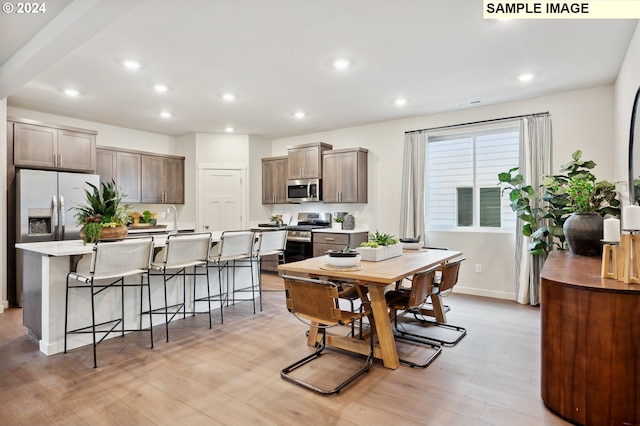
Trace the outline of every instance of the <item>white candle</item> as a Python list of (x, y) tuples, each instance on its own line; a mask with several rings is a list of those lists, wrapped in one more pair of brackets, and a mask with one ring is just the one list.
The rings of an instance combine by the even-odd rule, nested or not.
[(620, 220), (616, 218), (608, 218), (604, 220), (604, 231), (603, 240), (606, 242), (620, 242)]
[(623, 208), (623, 213), (622, 217), (623, 221), (623, 229), (629, 231), (636, 230), (640, 230), (640, 206), (634, 205), (630, 205)]

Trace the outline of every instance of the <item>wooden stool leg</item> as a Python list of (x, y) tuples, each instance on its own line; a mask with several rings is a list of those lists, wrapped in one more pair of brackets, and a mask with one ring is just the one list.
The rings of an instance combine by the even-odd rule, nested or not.
[(601, 276), (602, 278), (617, 279), (618, 277), (618, 256), (619, 252), (618, 245), (606, 244), (603, 247)]

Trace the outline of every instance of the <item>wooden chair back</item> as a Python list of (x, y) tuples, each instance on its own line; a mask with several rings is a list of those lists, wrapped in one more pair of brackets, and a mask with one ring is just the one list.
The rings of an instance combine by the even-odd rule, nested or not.
[(343, 322), (343, 312), (337, 307), (338, 291), (337, 285), (333, 282), (298, 277), (288, 276), (283, 276), (286, 295), (286, 304), (288, 311), (297, 316), (326, 325), (332, 325)]
[(438, 265), (426, 270), (417, 273), (413, 276), (410, 293), (404, 309), (410, 310), (412, 309), (416, 309), (422, 305), (426, 300), (428, 296), (432, 294), (436, 270), (441, 266)]
[(442, 276), (438, 287), (440, 292), (448, 290), (452, 288), (457, 284), (458, 280), (459, 272), (461, 263), (466, 259), (464, 258), (460, 258), (446, 263), (442, 270)]

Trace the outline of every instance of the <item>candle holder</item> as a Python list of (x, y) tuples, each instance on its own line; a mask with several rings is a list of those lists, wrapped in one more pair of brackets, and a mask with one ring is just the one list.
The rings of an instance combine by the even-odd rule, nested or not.
[(640, 230), (629, 230), (626, 232), (622, 232), (618, 260), (618, 262), (623, 264), (621, 277), (619, 274), (618, 279), (626, 283), (640, 283)]
[(601, 278), (618, 279), (622, 272), (622, 267), (620, 259), (620, 242), (609, 242), (603, 241)]

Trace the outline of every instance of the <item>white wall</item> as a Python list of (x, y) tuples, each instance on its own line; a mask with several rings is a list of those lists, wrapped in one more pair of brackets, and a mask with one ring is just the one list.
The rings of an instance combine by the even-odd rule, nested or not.
[[(312, 204), (275, 206), (273, 211), (293, 212), (310, 210), (355, 212), (358, 223), (368, 223), (370, 229), (397, 235), (399, 228), (401, 176), (404, 132), (414, 130), (538, 112), (550, 112), (553, 125), (553, 167), (556, 172), (562, 164), (570, 160), (571, 153), (577, 149), (583, 150), (583, 159), (592, 159), (597, 162), (596, 175), (601, 179), (612, 179), (616, 176), (611, 142), (613, 137), (614, 120), (613, 111), (613, 85), (555, 94), (529, 99), (381, 123), (274, 140), (272, 152), (273, 156), (286, 154), (288, 146), (320, 141), (332, 144), (336, 149), (359, 146), (369, 149), (369, 202), (365, 204)], [(495, 297), (514, 299), (513, 279), (514, 273), (514, 235), (477, 232), (432, 232), (427, 235), (428, 244), (462, 250), (467, 258), (462, 270), (458, 291)], [(483, 272), (479, 275), (474, 272), (476, 264), (481, 264)]]

